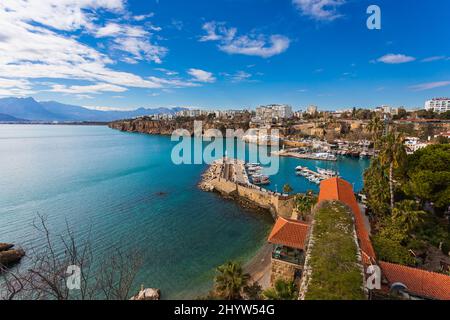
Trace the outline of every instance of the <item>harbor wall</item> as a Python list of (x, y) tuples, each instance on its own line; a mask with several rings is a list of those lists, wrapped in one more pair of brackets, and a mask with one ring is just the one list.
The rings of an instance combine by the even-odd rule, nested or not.
[(238, 200), (242, 200), (250, 202), (260, 208), (268, 210), (275, 216), (281, 216), (291, 218), (294, 207), (294, 196), (283, 196), (264, 189), (261, 190), (257, 187), (251, 187), (237, 184), (225, 179), (220, 178), (214, 180), (213, 185), (215, 190), (227, 196), (234, 197)]

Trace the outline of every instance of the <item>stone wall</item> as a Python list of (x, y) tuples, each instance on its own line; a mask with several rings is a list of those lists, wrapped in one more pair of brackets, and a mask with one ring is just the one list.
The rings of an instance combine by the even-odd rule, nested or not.
[(295, 277), (295, 274), (297, 270), (301, 270), (301, 267), (293, 264), (274, 259), (272, 259), (271, 264), (271, 278), (270, 280), (272, 288), (278, 279), (282, 279), (286, 281), (293, 281)]
[(239, 185), (225, 179), (220, 178), (211, 182), (215, 190), (226, 196), (235, 197), (238, 201), (243, 200), (252, 203), (257, 207), (268, 210), (275, 216), (281, 216), (291, 218), (294, 207), (295, 200), (293, 196), (283, 196), (275, 194), (271, 192), (259, 190), (255, 188)]
[(282, 196), (273, 196), (272, 199), (272, 204), (273, 202), (275, 208), (278, 215), (287, 218), (291, 218), (295, 205), (295, 197), (293, 196), (286, 197)]
[(272, 200), (272, 196), (268, 193), (260, 191), (259, 190), (246, 187), (239, 185), (238, 184), (237, 191), (239, 196), (245, 198), (250, 201), (256, 203), (260, 206), (266, 209), (270, 209), (272, 205), (273, 207)]

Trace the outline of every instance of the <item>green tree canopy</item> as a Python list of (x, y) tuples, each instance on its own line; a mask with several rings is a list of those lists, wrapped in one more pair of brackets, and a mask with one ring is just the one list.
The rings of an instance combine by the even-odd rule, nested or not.
[(404, 200), (404, 201), (397, 203), (393, 211), (392, 215), (392, 219), (399, 225), (403, 226), (406, 232), (409, 234), (417, 228), (420, 224), (424, 222), (427, 215), (427, 212), (420, 210), (418, 205), (415, 201), (411, 200)]
[(296, 286), (293, 281), (286, 281), (282, 279), (278, 279), (276, 282), (274, 287), (268, 289), (263, 292), (264, 297), (269, 300), (295, 300), (298, 298), (298, 294)]
[(283, 187), (283, 192), (287, 194), (291, 193), (293, 191), (292, 187), (288, 184), (285, 184)]
[(221, 298), (228, 300), (238, 300), (243, 298), (241, 294), (243, 290), (247, 285), (250, 278), (250, 274), (245, 274), (242, 267), (240, 263), (232, 262), (228, 262), (216, 268), (218, 273), (215, 278), (215, 288), (217, 295)]
[(405, 169), (407, 177), (406, 182), (403, 186), (403, 190), (408, 196), (420, 199), (423, 202), (433, 202), (436, 208), (442, 210), (450, 204), (450, 145), (444, 144), (439, 144), (435, 145), (431, 145), (423, 149), (419, 150), (413, 154), (407, 157)]

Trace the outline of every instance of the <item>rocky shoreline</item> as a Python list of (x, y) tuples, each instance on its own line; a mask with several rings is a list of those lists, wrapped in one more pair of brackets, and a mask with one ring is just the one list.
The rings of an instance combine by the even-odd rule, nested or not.
[(214, 186), (212, 182), (215, 179), (219, 178), (218, 174), (217, 173), (220, 169), (217, 163), (212, 163), (201, 176), (201, 181), (199, 182), (198, 187), (202, 190), (207, 192), (211, 192), (214, 191)]
[[(190, 118), (178, 118), (170, 120), (155, 120), (148, 117), (141, 117), (141, 118), (125, 120), (115, 121), (108, 124), (108, 127), (125, 132), (132, 132), (156, 135), (172, 135), (174, 131), (182, 129), (189, 131), (192, 135), (194, 131), (194, 119)], [(205, 131), (211, 129), (216, 129), (221, 131), (225, 135), (227, 129), (238, 130), (236, 129), (248, 130), (249, 126), (249, 121), (245, 119), (241, 121), (222, 121), (218, 123), (206, 117), (195, 119), (195, 120), (202, 121), (202, 129)]]
[(15, 245), (14, 244), (6, 243), (0, 243), (0, 270), (5, 267), (5, 268), (19, 262), (25, 255), (25, 251), (19, 248), (17, 249), (13, 249)]

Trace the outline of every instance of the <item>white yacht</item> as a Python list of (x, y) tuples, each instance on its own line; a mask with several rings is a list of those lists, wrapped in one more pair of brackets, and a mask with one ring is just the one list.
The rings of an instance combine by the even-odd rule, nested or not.
[(318, 174), (319, 173), (330, 177), (334, 177), (337, 176), (337, 172), (329, 169), (325, 169), (317, 167)]

